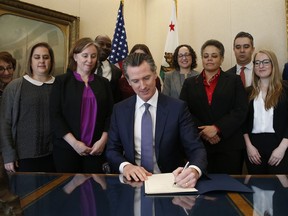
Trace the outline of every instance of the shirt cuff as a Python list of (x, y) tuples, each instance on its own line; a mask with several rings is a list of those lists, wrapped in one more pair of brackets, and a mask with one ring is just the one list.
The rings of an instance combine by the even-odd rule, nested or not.
[(128, 162), (122, 162), (119, 167), (119, 171), (122, 175), (123, 173), (124, 166), (129, 165), (127, 164), (131, 164)]
[(196, 169), (197, 173), (198, 171), (199, 177), (199, 179), (202, 175), (202, 172), (200, 168), (194, 165), (190, 165), (189, 168), (193, 168)]

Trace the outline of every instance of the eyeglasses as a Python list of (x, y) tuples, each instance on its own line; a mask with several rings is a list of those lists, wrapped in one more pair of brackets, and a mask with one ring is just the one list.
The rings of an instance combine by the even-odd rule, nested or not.
[(261, 62), (265, 68), (266, 67), (270, 65), (271, 64), (271, 60), (267, 59), (265, 59), (261, 61), (259, 60), (254, 61), (254, 66), (256, 67), (260, 67)]
[(189, 53), (185, 53), (183, 54), (179, 54), (178, 57), (180, 59), (185, 57), (186, 58), (187, 58), (192, 55)]
[(13, 72), (14, 68), (12, 66), (8, 66), (6, 67), (0, 66), (0, 73), (4, 73), (6, 69), (8, 72)]

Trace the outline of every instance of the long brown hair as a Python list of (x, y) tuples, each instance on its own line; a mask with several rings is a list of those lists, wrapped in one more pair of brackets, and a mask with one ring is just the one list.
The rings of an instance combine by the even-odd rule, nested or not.
[[(269, 50), (264, 50), (264, 49), (259, 51), (254, 55), (253, 62), (254, 64), (257, 54), (261, 53), (266, 54), (271, 62), (272, 71), (270, 77), (269, 85), (268, 87), (267, 94), (264, 101), (265, 105), (265, 109), (267, 110), (273, 107), (276, 107), (278, 103), (281, 98), (281, 93), (283, 88), (282, 83), (282, 79), (277, 58), (274, 52), (273, 52)], [(253, 88), (249, 98), (250, 101), (258, 97), (258, 96), (260, 92), (260, 78), (256, 75), (255, 70), (255, 64), (253, 67), (252, 84)]]

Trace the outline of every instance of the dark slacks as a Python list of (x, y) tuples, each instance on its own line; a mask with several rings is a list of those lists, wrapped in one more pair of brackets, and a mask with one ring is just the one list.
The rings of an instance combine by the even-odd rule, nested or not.
[(243, 150), (231, 150), (229, 151), (225, 150), (227, 151), (207, 152), (208, 164), (207, 169), (208, 173), (216, 173), (235, 174), (242, 174), (242, 171), (244, 159), (244, 155)]
[(251, 163), (248, 158), (247, 152), (246, 151), (245, 158), (247, 169), (249, 174), (288, 174), (288, 156), (287, 149), (284, 157), (278, 166), (272, 166), (268, 164), (269, 159), (274, 149), (278, 147), (280, 143), (279, 139), (277, 139), (276, 134), (272, 133), (262, 133), (260, 134), (250, 134), (249, 136), (252, 143), (258, 150), (259, 154), (261, 155), (261, 159), (262, 163), (260, 165), (256, 165)]
[(32, 158), (22, 159), (18, 160), (18, 163), (19, 167), (15, 169), (17, 170), (15, 171), (22, 172), (54, 172), (56, 171), (55, 168), (52, 154), (50, 154), (50, 155), (42, 157), (36, 158)]
[(66, 173), (104, 173), (103, 171), (103, 167), (102, 167), (105, 162), (104, 152), (102, 155), (98, 156), (80, 156), (72, 147), (70, 148), (63, 148), (54, 145), (53, 152), (54, 161), (56, 168), (57, 172)]

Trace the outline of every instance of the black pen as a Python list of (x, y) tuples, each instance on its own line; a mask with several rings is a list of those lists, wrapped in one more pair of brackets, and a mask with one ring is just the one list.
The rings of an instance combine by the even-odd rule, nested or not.
[[(189, 165), (189, 160), (185, 165), (181, 172), (181, 173), (186, 169), (187, 169)], [(176, 183), (175, 181), (173, 185), (176, 185)]]

